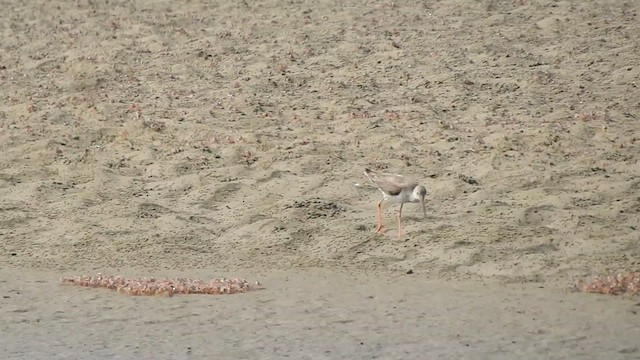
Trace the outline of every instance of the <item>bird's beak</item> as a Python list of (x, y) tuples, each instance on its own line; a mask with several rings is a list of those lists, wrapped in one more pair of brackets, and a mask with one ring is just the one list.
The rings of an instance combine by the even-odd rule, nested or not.
[(427, 217), (426, 212), (426, 201), (424, 196), (422, 196), (421, 199), (422, 206), (423, 212), (423, 214), (426, 220)]

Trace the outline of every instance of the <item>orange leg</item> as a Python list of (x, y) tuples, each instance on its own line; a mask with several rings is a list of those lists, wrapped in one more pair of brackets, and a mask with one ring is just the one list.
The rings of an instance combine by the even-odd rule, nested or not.
[(401, 203), (398, 212), (397, 216), (398, 228), (398, 236), (399, 240), (401, 238), (403, 234), (401, 222), (401, 218), (403, 203)]
[(377, 233), (382, 233), (383, 228), (382, 225), (381, 209), (382, 203), (385, 200), (383, 199), (379, 201), (379, 202), (377, 205), (377, 219), (378, 223), (376, 228), (375, 231)]

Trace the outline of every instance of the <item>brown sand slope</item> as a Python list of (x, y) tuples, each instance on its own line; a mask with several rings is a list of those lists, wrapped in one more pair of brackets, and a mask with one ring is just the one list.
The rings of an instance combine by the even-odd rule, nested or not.
[[(0, 350), (10, 358), (194, 358), (206, 358), (225, 350), (228, 358), (373, 358), (415, 358), (624, 359), (638, 358), (638, 309), (627, 299), (560, 293), (577, 277), (620, 270), (640, 270), (640, 89), (640, 1), (202, 1), (87, 1), (33, 2), (2, 0), (0, 4), (0, 281)], [(56, 281), (63, 275), (93, 274), (98, 271), (139, 276), (243, 276), (264, 282), (266, 291), (219, 297), (134, 298), (102, 290), (61, 287)], [(384, 213), (389, 237), (374, 235), (376, 192), (361, 174), (365, 167), (416, 176), (431, 190), (426, 222), (418, 206), (404, 207), (406, 238), (398, 242), (391, 208)], [(530, 281), (538, 284), (482, 287), (489, 277), (512, 283)], [(363, 270), (370, 278), (350, 278)], [(322, 268), (320, 276), (305, 269)], [(464, 278), (473, 282), (446, 282)]]
[[(2, 91), (0, 110), (0, 266), (68, 269), (113, 267), (150, 268), (286, 268), (291, 266), (356, 267), (421, 271), (448, 278), (470, 274), (536, 280), (639, 267), (640, 168), (638, 164), (640, 44), (637, 2), (593, 1), (579, 3), (543, 1), (497, 2), (280, 2), (137, 1), (30, 3), (4, 0), (0, 60)], [(400, 242), (371, 233), (378, 193), (369, 187), (355, 188), (365, 166), (418, 176), (431, 190), (428, 221), (421, 221), (418, 207), (406, 207), (406, 240)], [(394, 234), (392, 212), (386, 212), (390, 235)]]

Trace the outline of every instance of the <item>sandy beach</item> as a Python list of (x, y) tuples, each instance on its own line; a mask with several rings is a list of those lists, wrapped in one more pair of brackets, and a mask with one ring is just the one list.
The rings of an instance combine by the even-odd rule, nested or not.
[[(626, 298), (594, 296), (555, 290), (536, 284), (502, 285), (489, 281), (463, 281), (451, 282), (402, 275), (388, 277), (321, 269), (295, 273), (288, 271), (247, 272), (242, 275), (259, 277), (268, 285), (267, 289), (239, 295), (189, 295), (169, 297), (130, 297), (107, 290), (57, 286), (54, 276), (35, 272), (16, 276), (20, 284), (1, 284), (8, 290), (0, 308), (3, 357), (7, 359), (197, 359), (201, 358), (245, 359), (524, 359), (637, 359), (639, 354), (640, 307)], [(206, 271), (195, 271), (186, 275), (200, 277), (212, 276)], [(1, 271), (2, 278), (16, 278), (15, 272)]]
[[(610, 296), (570, 292), (570, 286), (580, 279), (620, 272), (640, 271), (640, 18), (640, 3), (613, 1), (275, 1), (75, 1), (36, 3), (0, 0), (0, 239), (0, 347), (8, 359), (196, 358), (333, 359), (640, 359), (640, 309), (638, 296)], [(244, 277), (261, 281), (265, 289), (244, 294), (216, 296), (131, 297), (105, 290), (60, 286), (59, 278), (101, 272), (138, 276)], [(374, 234), (379, 193), (362, 174), (365, 168), (416, 177), (429, 191), (426, 220), (419, 205), (403, 206), (404, 237), (396, 239), (395, 206), (384, 207), (385, 235)]]

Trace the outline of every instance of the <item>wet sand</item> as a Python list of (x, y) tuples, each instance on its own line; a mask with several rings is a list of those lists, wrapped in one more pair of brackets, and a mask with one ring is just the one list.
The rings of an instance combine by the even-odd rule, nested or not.
[[(239, 295), (177, 295), (173, 297), (131, 297), (107, 290), (57, 286), (53, 274), (30, 273), (2, 286), (8, 296), (2, 300), (0, 329), (4, 335), (0, 341), (6, 359), (90, 358), (95, 359), (117, 358), (192, 359), (200, 358), (321, 359), (456, 359), (636, 359), (639, 355), (637, 340), (640, 336), (640, 308), (627, 298), (585, 295), (546, 288), (535, 284), (504, 285), (489, 281), (469, 281), (449, 282), (404, 275), (385, 278), (369, 274), (309, 269), (305, 272), (293, 273), (288, 271), (248, 272), (242, 275), (261, 279), (267, 289)], [(187, 274), (202, 278), (211, 277), (211, 272), (201, 271)], [(3, 278), (15, 278), (15, 272), (2, 271)]]
[[(49, 343), (61, 359), (67, 350), (71, 357), (195, 357), (224, 348), (231, 359), (258, 352), (261, 358), (300, 357), (303, 350), (312, 358), (422, 358), (428, 353), (434, 358), (545, 358), (639, 358), (634, 345), (639, 315), (629, 312), (638, 299), (564, 293), (577, 279), (620, 271), (640, 271), (640, 179), (639, 152), (640, 5), (636, 2), (478, 1), (331, 2), (277, 1), (81, 1), (38, 3), (2, 1), (0, 48), (0, 259), (3, 320), (3, 348), (14, 357), (45, 357)], [(227, 297), (129, 298), (107, 292), (58, 286), (58, 277), (110, 271), (135, 276), (264, 276), (264, 291)], [(417, 177), (430, 191), (426, 220), (419, 206), (404, 206), (405, 237), (395, 240), (395, 206), (384, 209), (386, 236), (374, 235), (375, 204), (381, 197), (362, 175), (365, 167)], [(116, 333), (123, 340), (108, 347)]]

